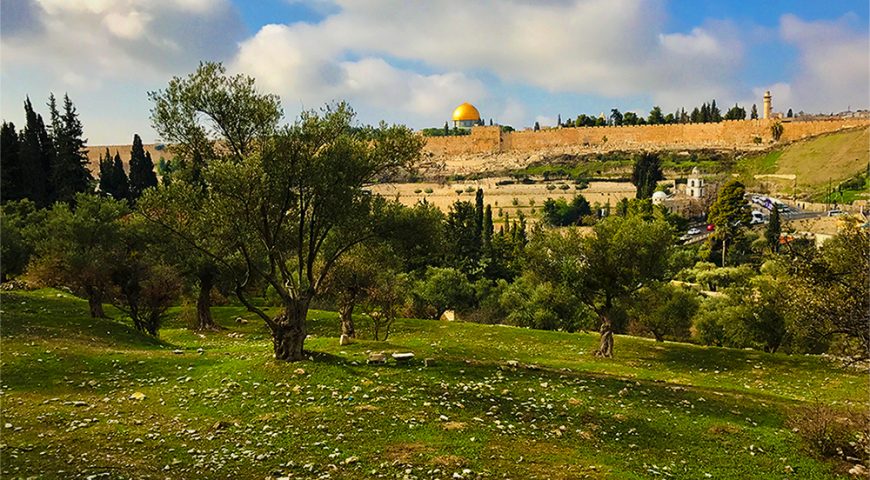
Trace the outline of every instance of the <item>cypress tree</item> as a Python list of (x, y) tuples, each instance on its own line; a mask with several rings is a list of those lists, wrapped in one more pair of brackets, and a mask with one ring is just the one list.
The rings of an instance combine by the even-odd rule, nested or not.
[(482, 246), (483, 242), (484, 211), (484, 194), (483, 189), (479, 188), (476, 193), (475, 204), (475, 238), (478, 249)]
[(34, 111), (28, 96), (24, 103), (26, 123), (20, 138), (19, 162), (20, 166), (20, 197), (30, 199), (39, 207), (45, 207), (49, 204), (48, 191), (48, 181), (52, 147), (41, 116)]
[(51, 111), (52, 127), (52, 137), (55, 153), (52, 159), (50, 181), (50, 191), (52, 195), (52, 200), (71, 203), (77, 193), (90, 191), (93, 179), (88, 169), (87, 151), (85, 148), (86, 140), (82, 138), (83, 128), (75, 108), (68, 96), (64, 96), (63, 115), (57, 111), (54, 95), (51, 94), (49, 106)]
[(711, 102), (710, 113), (710, 121), (719, 123), (722, 119), (720, 109), (716, 105), (715, 99)]
[(769, 222), (765, 231), (765, 238), (772, 252), (776, 253), (778, 251), (781, 232), (781, 222), (779, 212), (777, 208), (773, 208), (769, 218)]
[(751, 119), (758, 119), (758, 113), (757, 109), (756, 104), (753, 104), (751, 109), (750, 118)]
[(130, 188), (129, 181), (124, 169), (121, 157), (117, 151), (113, 159), (113, 167), (112, 171), (113, 177), (112, 183), (115, 190), (115, 199), (130, 199)]
[(491, 255), (491, 243), (494, 230), (492, 214), (492, 208), (490, 204), (487, 204), (484, 211), (483, 232), (483, 247), (486, 255)]
[(138, 134), (134, 134), (133, 142), (129, 167), (129, 181), (130, 199), (134, 201), (140, 197), (144, 190), (157, 185), (157, 179), (154, 170), (154, 166), (149, 154), (145, 152), (141, 139)]
[(0, 130), (0, 200), (4, 201), (23, 198), (21, 187), (22, 177), (20, 151), (20, 139), (13, 123), (4, 121)]
[(636, 158), (632, 172), (631, 181), (636, 187), (636, 198), (641, 199), (651, 198), (656, 188), (658, 182), (664, 178), (662, 173), (660, 160), (657, 154), (650, 153), (645, 153)]
[(114, 167), (111, 155), (108, 148), (105, 149), (105, 155), (100, 157), (99, 170), (99, 189), (101, 193), (115, 197), (115, 187), (113, 183), (115, 176), (113, 171)]

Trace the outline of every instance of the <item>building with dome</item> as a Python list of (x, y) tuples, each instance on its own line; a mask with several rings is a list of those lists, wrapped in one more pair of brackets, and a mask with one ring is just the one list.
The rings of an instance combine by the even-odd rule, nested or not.
[(662, 205), (668, 198), (668, 196), (666, 192), (662, 191), (657, 191), (653, 193), (652, 197), (652, 201), (653, 205)]
[(458, 106), (454, 111), (452, 117), (454, 128), (462, 128), (469, 129), (474, 126), (479, 124), (481, 120), (480, 114), (476, 107), (467, 102)]

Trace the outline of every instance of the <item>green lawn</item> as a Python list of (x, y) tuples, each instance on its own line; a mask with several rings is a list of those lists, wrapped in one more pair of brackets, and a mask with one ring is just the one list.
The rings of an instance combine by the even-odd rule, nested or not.
[[(219, 307), (214, 310), (225, 331), (200, 335), (186, 330), (179, 320), (169, 320), (158, 341), (141, 336), (122, 322), (88, 319), (86, 302), (56, 290), (2, 293), (2, 478), (75, 478), (445, 478), (721, 478), (837, 478), (844, 465), (817, 460), (804, 451), (796, 434), (784, 424), (788, 408), (817, 399), (839, 405), (867, 401), (867, 374), (838, 370), (816, 357), (775, 355), (617, 337), (615, 360), (594, 359), (590, 354), (598, 335), (534, 331), (508, 327), (418, 320), (401, 320), (389, 342), (360, 341), (344, 348), (337, 344), (338, 321), (334, 312), (311, 312), (309, 348), (313, 359), (293, 365), (272, 361), (270, 338), (261, 323), (238, 307)], [(367, 366), (367, 351), (413, 351), (418, 359), (409, 365)], [(238, 315), (251, 321), (241, 326), (234, 321)], [(130, 398), (135, 391), (146, 395), (141, 401)], [(435, 360), (432, 366), (422, 366), (428, 356)]]

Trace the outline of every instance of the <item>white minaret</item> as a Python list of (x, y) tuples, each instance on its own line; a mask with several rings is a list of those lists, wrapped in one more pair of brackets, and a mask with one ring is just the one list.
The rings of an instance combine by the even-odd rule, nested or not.
[(768, 119), (772, 118), (772, 97), (770, 91), (766, 91), (763, 97), (763, 119)]

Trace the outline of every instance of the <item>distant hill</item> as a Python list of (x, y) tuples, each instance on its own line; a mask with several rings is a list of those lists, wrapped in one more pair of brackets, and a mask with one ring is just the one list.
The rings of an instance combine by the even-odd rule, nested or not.
[[(98, 174), (100, 157), (104, 155), (107, 147), (113, 157), (117, 151), (120, 154), (126, 170), (127, 169), (131, 154), (132, 144), (127, 145), (97, 145), (87, 146), (88, 154), (89, 168), (94, 174)], [(160, 158), (163, 157), (168, 160), (171, 156), (163, 144), (144, 144), (143, 146), (146, 152), (149, 152), (156, 167)]]

